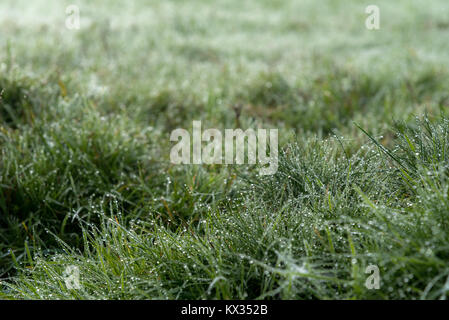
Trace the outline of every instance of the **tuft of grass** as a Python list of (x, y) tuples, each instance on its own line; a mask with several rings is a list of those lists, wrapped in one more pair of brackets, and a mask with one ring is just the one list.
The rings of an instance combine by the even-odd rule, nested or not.
[(47, 83), (53, 80), (47, 76), (47, 78), (40, 81), (32, 77), (22, 75), (20, 71), (14, 69), (4, 74), (0, 75), (0, 125), (15, 128), (24, 124), (32, 124), (35, 119), (45, 112), (47, 105), (57, 102), (58, 94), (54, 84), (47, 86)]
[[(448, 260), (447, 194), (449, 189), (445, 152), (449, 137), (446, 118), (434, 124), (425, 119), (415, 127), (402, 125), (398, 133), (397, 147), (386, 155), (377, 140), (347, 159), (337, 143), (309, 143), (305, 150), (298, 145), (287, 148), (280, 158), (279, 174), (267, 181), (258, 177), (250, 181), (242, 195), (207, 211), (198, 222), (173, 230), (156, 218), (126, 222), (121, 217), (120, 208), (112, 203), (95, 210), (101, 218), (99, 225), (89, 225), (81, 221), (84, 245), (82, 253), (61, 241), (61, 254), (47, 256), (40, 251), (11, 283), (7, 281), (4, 298), (46, 298), (75, 299), (105, 298), (120, 299), (138, 298), (151, 299), (211, 299), (289, 299), (334, 298), (348, 299), (385, 298), (432, 299), (446, 297), (449, 271), (446, 267)], [(71, 264), (80, 269), (82, 290), (68, 290), (64, 284), (64, 269)], [(365, 268), (373, 263), (381, 269), (381, 289), (369, 291), (365, 286)], [(420, 164), (407, 167), (407, 172), (396, 159), (416, 159)], [(328, 159), (317, 162), (316, 157)], [(402, 188), (411, 184), (411, 189)]]

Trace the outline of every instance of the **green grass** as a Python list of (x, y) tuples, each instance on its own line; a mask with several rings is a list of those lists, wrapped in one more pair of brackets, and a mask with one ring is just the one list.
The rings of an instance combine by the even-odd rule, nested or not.
[[(446, 299), (449, 292), (449, 116), (449, 90), (448, 19), (449, 5), (441, 0), (426, 5), (418, 1), (377, 1), (381, 11), (381, 30), (365, 30), (365, 5), (357, 1), (173, 1), (112, 3), (77, 1), (81, 11), (81, 29), (75, 32), (64, 28), (66, 2), (14, 1), (0, 3), (0, 295), (2, 299)], [(191, 129), (192, 120), (202, 120), (204, 128), (279, 128), (279, 169), (274, 176), (259, 176), (254, 166), (178, 165), (170, 164), (170, 131), (178, 127)], [(380, 290), (365, 288), (367, 265), (378, 265), (381, 279)], [(67, 289), (64, 271), (69, 266), (79, 267), (81, 289)]]

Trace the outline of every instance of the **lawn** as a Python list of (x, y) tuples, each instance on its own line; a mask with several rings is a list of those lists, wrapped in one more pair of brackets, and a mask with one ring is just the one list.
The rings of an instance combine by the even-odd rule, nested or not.
[[(0, 9), (0, 299), (447, 299), (449, 288), (449, 1), (377, 0), (374, 4), (354, 0), (144, 1), (1, 0)], [(204, 128), (229, 129), (278, 129), (279, 154), (276, 174), (261, 175), (259, 165), (175, 164), (170, 161), (170, 133), (179, 127), (191, 132), (193, 121), (201, 121)], [(367, 30), (365, 8), (372, 4), (380, 8), (380, 29)], [(80, 11), (80, 29), (67, 28), (67, 6), (76, 5)], [(75, 270), (78, 277), (74, 288), (67, 280)], [(380, 285), (375, 288), (369, 285), (376, 274)]]

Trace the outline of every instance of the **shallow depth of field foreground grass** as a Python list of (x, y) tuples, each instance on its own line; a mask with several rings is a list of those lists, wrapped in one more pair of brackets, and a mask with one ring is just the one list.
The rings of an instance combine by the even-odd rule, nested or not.
[[(437, 0), (428, 3), (417, 0), (376, 1), (381, 13), (380, 30), (370, 31), (365, 28), (365, 3), (358, 1), (236, 1), (48, 1), (3, 0), (0, 5), (0, 299), (446, 299), (449, 292), (449, 51), (449, 1)], [(178, 127), (191, 130), (193, 120), (201, 120), (204, 128), (279, 128), (279, 169), (273, 176), (259, 176), (257, 166), (173, 165), (169, 160), (171, 131)], [(65, 8), (72, 3), (80, 7), (82, 28), (73, 31), (65, 28)], [(380, 269), (380, 288), (372, 291), (365, 286), (369, 264)], [(65, 284), (67, 267), (79, 268), (80, 289), (71, 289)]]

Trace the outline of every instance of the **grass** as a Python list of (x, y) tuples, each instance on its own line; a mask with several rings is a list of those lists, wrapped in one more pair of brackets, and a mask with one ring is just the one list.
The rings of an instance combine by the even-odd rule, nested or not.
[[(199, 0), (190, 2), (168, 1), (147, 3), (140, 1), (105, 6), (100, 1), (80, 2), (81, 30), (64, 29), (66, 2), (4, 1), (0, 6), (0, 162), (0, 298), (7, 299), (446, 299), (449, 292), (449, 224), (449, 190), (448, 43), (447, 3), (441, 0), (425, 6), (418, 1), (381, 1), (381, 30), (369, 31), (364, 28), (364, 6), (356, 1), (302, 1), (219, 1), (213, 4)], [(279, 128), (280, 157), (277, 174), (259, 177), (255, 166), (195, 165), (172, 165), (169, 159), (171, 130), (179, 127), (191, 130), (192, 120), (201, 120), (204, 128)], [(381, 281), (378, 291), (365, 287), (367, 265), (379, 266)], [(64, 270), (69, 266), (79, 267), (81, 287), (76, 290), (66, 287)]]

